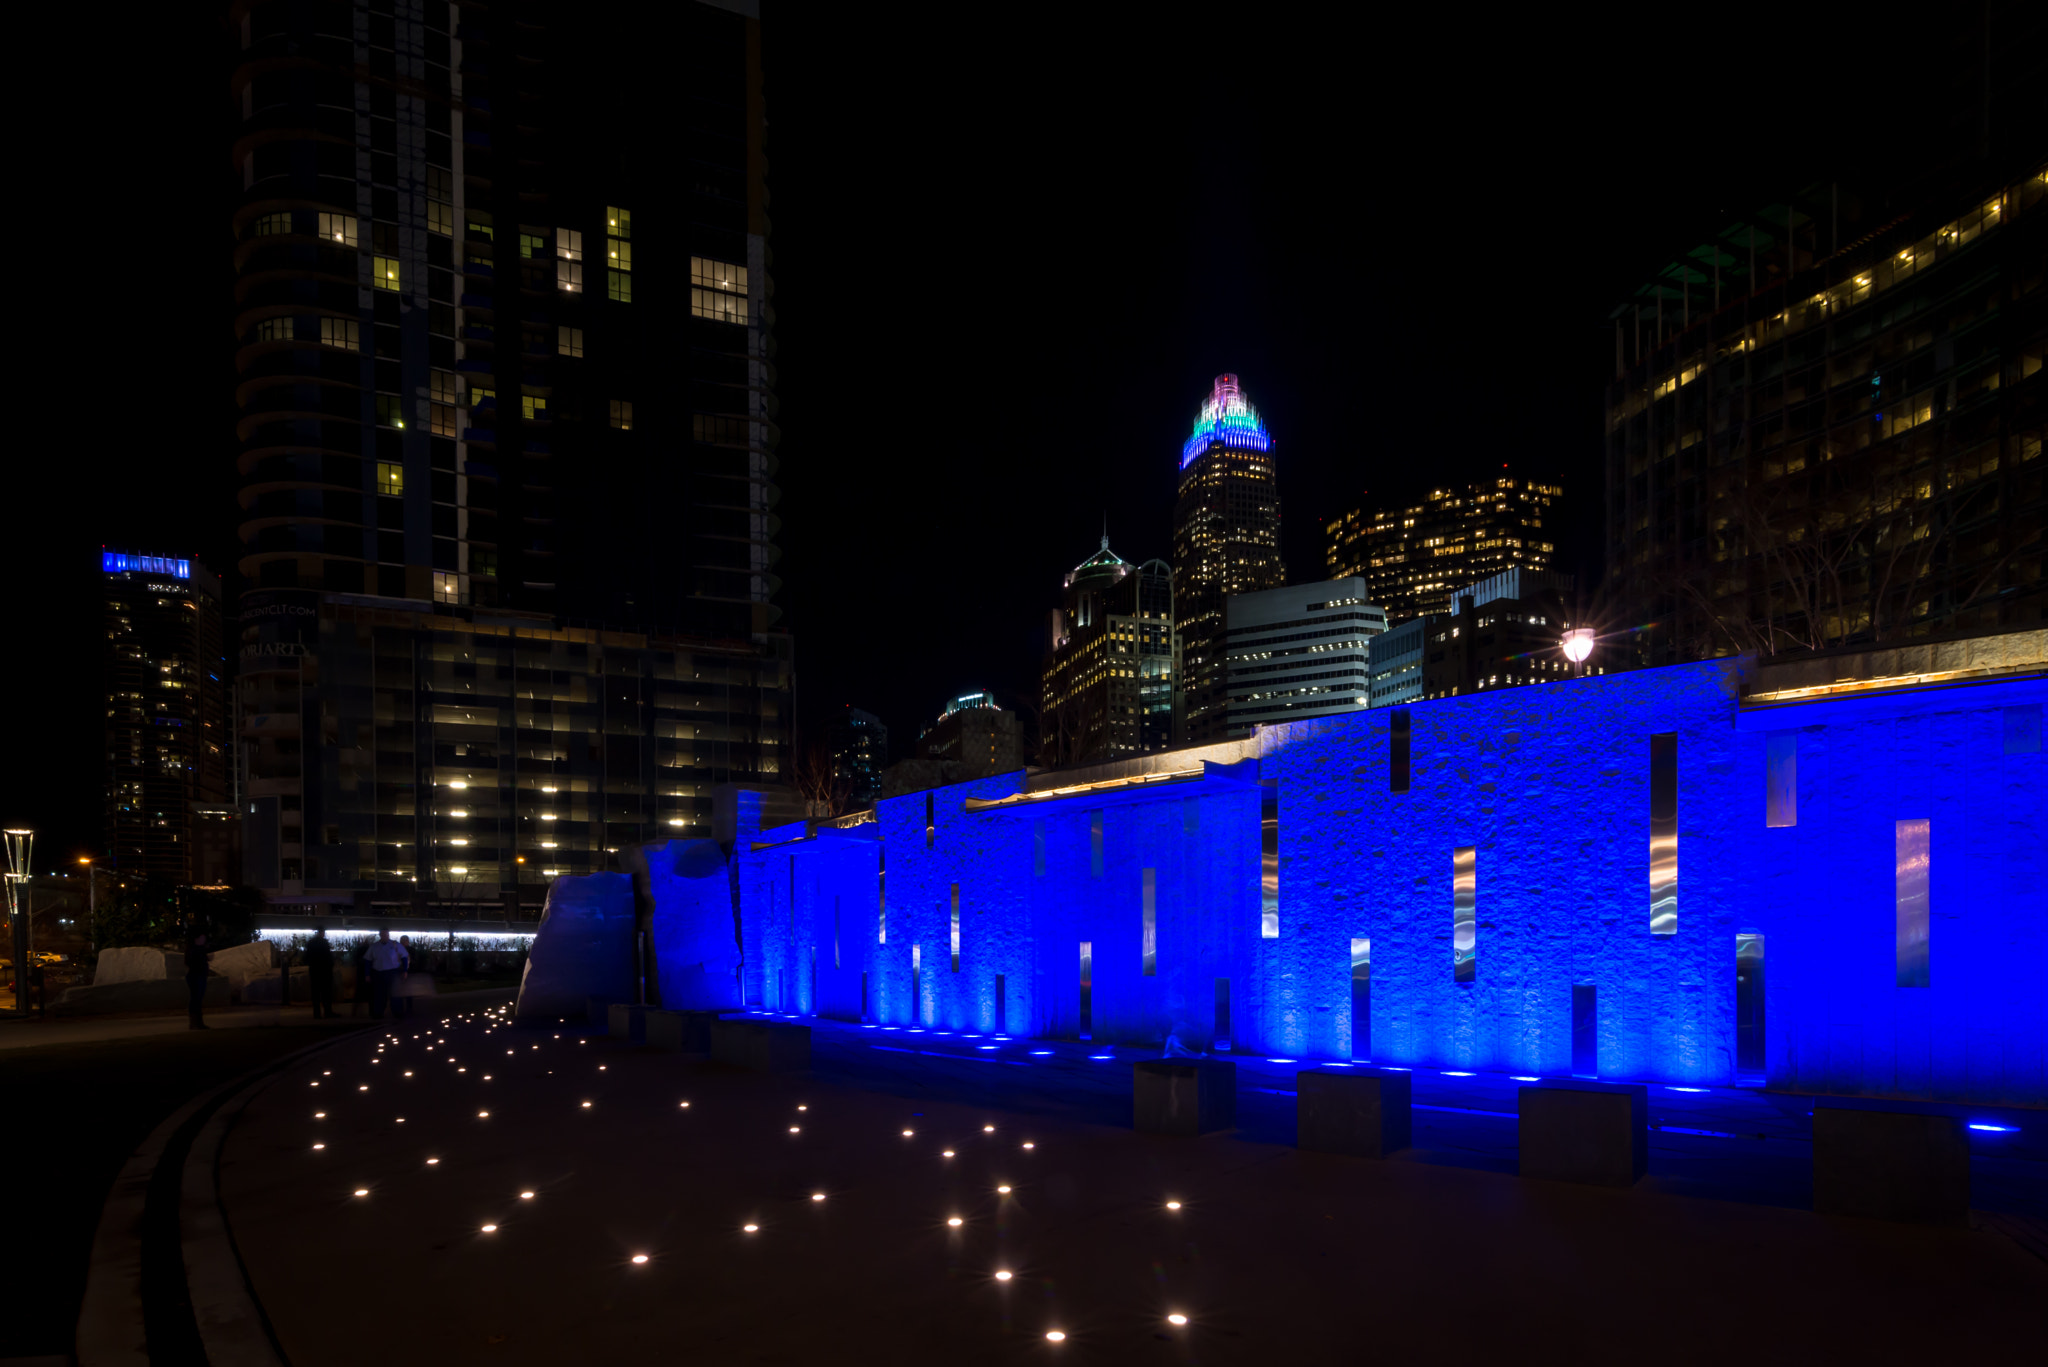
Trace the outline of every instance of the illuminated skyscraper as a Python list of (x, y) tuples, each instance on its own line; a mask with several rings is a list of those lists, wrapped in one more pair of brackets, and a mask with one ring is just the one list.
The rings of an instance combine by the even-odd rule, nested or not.
[(1041, 671), (1040, 762), (1049, 766), (1115, 759), (1168, 748), (1175, 743), (1176, 664), (1180, 649), (1174, 617), (1174, 574), (1160, 559), (1133, 566), (1110, 550), (1106, 535), (1099, 550), (1062, 579), (1062, 606), (1051, 613), (1050, 649)]
[(1280, 506), (1272, 437), (1241, 391), (1236, 375), (1219, 375), (1180, 454), (1180, 477), (1173, 532), (1175, 622), (1183, 658), (1178, 692), (1185, 740), (1196, 744), (1225, 737), (1228, 699), (1225, 669), (1225, 598), (1280, 586), (1286, 577), (1280, 557)]
[(1560, 486), (1502, 476), (1479, 483), (1433, 488), (1420, 505), (1372, 512), (1361, 506), (1326, 523), (1325, 566), (1332, 579), (1355, 576), (1365, 579), (1369, 600), (1385, 608), (1390, 624), (1452, 611), (1452, 591), (1513, 569), (1546, 570), (1555, 566)]
[(105, 848), (124, 874), (161, 877), (185, 884), (196, 880), (195, 832), (206, 814), (195, 809), (223, 805), (229, 797), (230, 751), (220, 585), (205, 567), (187, 560), (102, 551), (102, 570), (106, 652)]

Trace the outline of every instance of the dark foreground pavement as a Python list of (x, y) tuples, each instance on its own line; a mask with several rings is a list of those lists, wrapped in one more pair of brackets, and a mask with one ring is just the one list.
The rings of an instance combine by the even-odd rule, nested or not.
[(1128, 1129), (1128, 1062), (1069, 1046), (822, 1027), (810, 1075), (756, 1077), (555, 1030), (421, 1023), (330, 1047), (263, 1082), (220, 1146), (218, 1203), (267, 1332), (296, 1367), (382, 1362), (1236, 1362), (1469, 1361), (1490, 1355), (1579, 1360), (2028, 1360), (2048, 1338), (2048, 1265), (2022, 1243), (2044, 1169), (2027, 1126), (2013, 1149), (1986, 1148), (1978, 1190), (2008, 1213), (1950, 1231), (1817, 1216), (1801, 1208), (1803, 1099), (1726, 1093), (1681, 1094), (1658, 1106), (1651, 1178), (1622, 1191), (1523, 1181), (1513, 1171), (1512, 1091), (1503, 1079), (1417, 1079), (1417, 1150), (1385, 1163), (1305, 1153), (1291, 1148), (1291, 1066), (1246, 1067), (1238, 1133), (1172, 1141)]

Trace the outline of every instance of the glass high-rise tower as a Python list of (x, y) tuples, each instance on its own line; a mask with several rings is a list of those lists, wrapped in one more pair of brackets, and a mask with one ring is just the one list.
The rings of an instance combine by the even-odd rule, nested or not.
[(1225, 598), (1232, 595), (1279, 587), (1286, 579), (1280, 556), (1280, 503), (1271, 435), (1242, 392), (1235, 374), (1219, 375), (1180, 454), (1179, 492), (1174, 517), (1172, 556), (1175, 618), (1182, 655), (1180, 690), (1185, 742), (1198, 743), (1224, 739), (1227, 723)]

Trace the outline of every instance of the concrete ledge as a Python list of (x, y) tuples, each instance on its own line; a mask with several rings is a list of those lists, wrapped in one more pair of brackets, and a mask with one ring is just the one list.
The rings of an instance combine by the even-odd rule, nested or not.
[(1161, 1059), (1141, 1061), (1133, 1065), (1133, 1127), (1140, 1132), (1192, 1136), (1234, 1126), (1236, 1088), (1234, 1063), (1214, 1060)]
[(1836, 1107), (1817, 1101), (1813, 1117), (1814, 1210), (1819, 1213), (1952, 1227), (1966, 1227), (1970, 1195), (1969, 1144), (1963, 1121), (1954, 1116)]
[(647, 1043), (647, 1017), (649, 1010), (647, 1006), (625, 1003), (611, 1003), (608, 1008), (606, 1019), (610, 1038), (625, 1039), (637, 1044)]
[(810, 1066), (811, 1031), (809, 1027), (742, 1019), (719, 1019), (710, 1024), (710, 1052), (714, 1062), (751, 1071), (764, 1072), (802, 1071)]
[(1412, 1129), (1411, 1080), (1408, 1074), (1329, 1070), (1304, 1070), (1297, 1073), (1297, 1147), (1306, 1150), (1380, 1158), (1410, 1146)]
[(1520, 1175), (1527, 1178), (1621, 1187), (1633, 1186), (1647, 1171), (1647, 1088), (1641, 1085), (1574, 1081), (1519, 1087)]

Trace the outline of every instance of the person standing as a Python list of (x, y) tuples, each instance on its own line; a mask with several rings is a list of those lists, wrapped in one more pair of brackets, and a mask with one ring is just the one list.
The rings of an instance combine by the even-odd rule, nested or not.
[(314, 1019), (334, 1018), (333, 999), (333, 953), (324, 928), (320, 926), (305, 948), (304, 957), (308, 969), (309, 993)]
[(407, 957), (404, 948), (390, 939), (388, 928), (380, 929), (377, 941), (371, 944), (365, 954), (365, 963), (370, 971), (372, 981), (371, 1016), (375, 1019), (383, 1019), (391, 1001), (392, 991), (403, 972)]
[(195, 929), (188, 939), (185, 950), (185, 973), (188, 990), (189, 1029), (209, 1029), (203, 1019), (203, 1007), (208, 978), (208, 964), (210, 957), (205, 933)]

